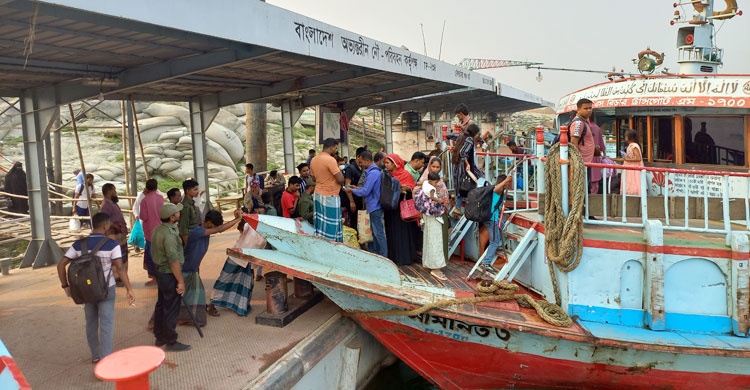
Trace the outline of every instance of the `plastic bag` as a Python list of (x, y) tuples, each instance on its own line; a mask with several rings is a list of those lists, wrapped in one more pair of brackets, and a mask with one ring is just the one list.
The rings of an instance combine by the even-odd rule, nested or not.
[(140, 220), (136, 220), (136, 221), (130, 233), (127, 243), (130, 245), (135, 246), (141, 248), (145, 248), (145, 239), (142, 227)]
[(371, 228), (369, 215), (366, 210), (358, 210), (357, 223), (359, 235), (359, 244), (363, 244), (368, 243), (373, 241), (372, 229)]
[(75, 218), (71, 218), (69, 221), (69, 230), (75, 232), (80, 232), (81, 230), (81, 223), (79, 219)]
[(355, 248), (360, 249), (360, 247), (357, 236), (357, 231), (352, 228), (347, 226), (343, 226), (343, 243), (350, 246)]

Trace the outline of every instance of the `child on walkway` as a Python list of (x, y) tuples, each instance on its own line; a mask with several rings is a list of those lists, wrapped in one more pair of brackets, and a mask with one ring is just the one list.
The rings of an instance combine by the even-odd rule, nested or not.
[(441, 280), (446, 280), (446, 277), (440, 269), (446, 266), (447, 263), (445, 253), (443, 250), (443, 229), (442, 225), (443, 221), (442, 217), (449, 201), (448, 195), (445, 184), (442, 181), (438, 172), (430, 171), (427, 175), (427, 181), (422, 184), (421, 189), (422, 194), (417, 196), (422, 197), (423, 221), (423, 238), (422, 261), (423, 267), (430, 269), (433, 276)]

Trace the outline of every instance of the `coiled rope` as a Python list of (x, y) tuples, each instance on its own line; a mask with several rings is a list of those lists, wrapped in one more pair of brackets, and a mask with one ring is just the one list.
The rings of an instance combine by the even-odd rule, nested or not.
[(536, 300), (528, 294), (516, 294), (519, 287), (511, 282), (503, 281), (493, 281), (483, 280), (477, 286), (478, 296), (473, 298), (463, 298), (440, 300), (412, 310), (359, 311), (350, 311), (343, 313), (345, 317), (362, 316), (372, 317), (395, 316), (414, 316), (424, 313), (433, 309), (462, 304), (470, 304), (493, 301), (502, 301), (515, 299), (521, 307), (534, 308), (540, 317), (545, 321), (555, 326), (568, 327), (572, 326), (572, 319), (556, 304), (549, 302)]
[(544, 216), (545, 220), (545, 248), (550, 275), (553, 285), (557, 304), (561, 304), (561, 298), (554, 270), (554, 264), (563, 272), (569, 272), (575, 269), (579, 264), (581, 259), (583, 246), (583, 223), (585, 195), (588, 190), (585, 175), (585, 166), (580, 153), (576, 147), (568, 147), (570, 170), (569, 181), (569, 190), (571, 201), (568, 218), (564, 216), (562, 201), (562, 187), (560, 155), (560, 144), (558, 143), (549, 148), (545, 170), (545, 181), (546, 187)]

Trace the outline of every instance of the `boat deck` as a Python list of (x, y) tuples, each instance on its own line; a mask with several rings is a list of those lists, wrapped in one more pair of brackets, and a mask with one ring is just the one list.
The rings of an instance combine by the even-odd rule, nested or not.
[[(584, 328), (577, 324), (570, 328), (561, 328), (543, 321), (537, 314), (535, 310), (519, 306), (515, 300), (484, 302), (473, 304), (461, 304), (458, 310), (464, 314), (474, 315), (490, 321), (510, 322), (520, 325), (532, 325), (536, 327), (587, 338), (588, 334)], [(469, 298), (475, 296), (476, 285), (480, 280), (481, 273), (477, 271), (467, 282), (466, 277), (473, 266), (473, 262), (463, 261), (457, 256), (453, 256), (448, 263), (442, 270), (448, 280), (441, 280), (431, 275), (429, 271), (419, 264), (408, 265), (399, 267), (402, 274), (408, 277), (409, 281), (415, 284), (440, 288), (446, 288), (454, 291), (457, 298)], [(528, 294), (537, 299), (543, 299), (539, 295), (520, 285), (518, 293)], [(503, 258), (495, 262), (495, 268), (502, 267)]]

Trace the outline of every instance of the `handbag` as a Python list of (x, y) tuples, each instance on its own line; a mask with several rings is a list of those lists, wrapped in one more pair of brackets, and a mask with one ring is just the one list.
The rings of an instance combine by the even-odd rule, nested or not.
[(421, 213), (416, 209), (414, 199), (408, 199), (400, 201), (400, 215), (402, 220), (407, 221), (411, 221), (419, 219), (421, 217)]
[(69, 221), (69, 230), (73, 232), (80, 232), (81, 230), (81, 223), (79, 219), (75, 218), (71, 218)]
[(468, 192), (473, 189), (477, 187), (476, 183), (471, 177), (468, 172), (463, 172), (463, 176), (462, 174), (456, 186), (456, 189), (460, 196), (465, 197)]
[(370, 222), (370, 217), (366, 210), (357, 210), (357, 230), (359, 234), (359, 243), (362, 244), (368, 243), (373, 241), (373, 237)]

